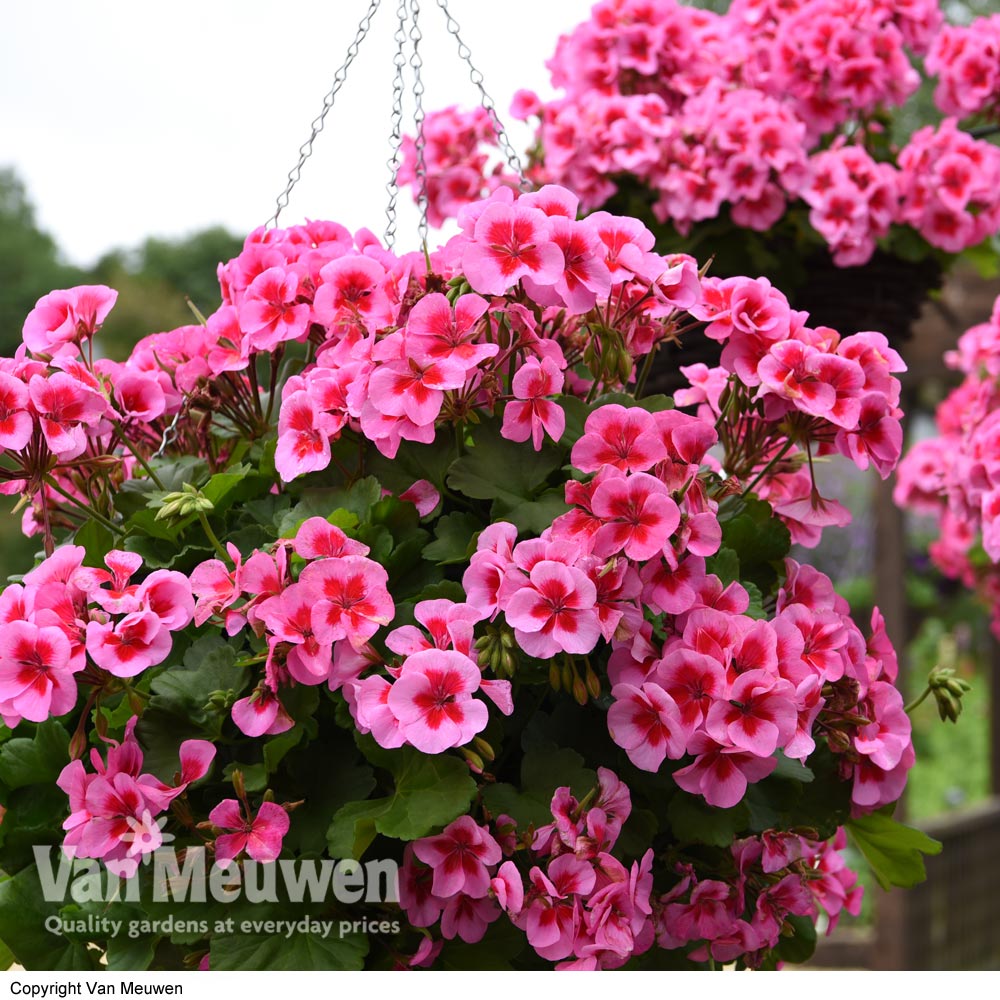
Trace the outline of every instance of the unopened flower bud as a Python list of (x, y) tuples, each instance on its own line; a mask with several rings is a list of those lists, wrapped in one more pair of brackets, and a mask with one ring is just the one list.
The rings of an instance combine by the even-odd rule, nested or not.
[(558, 692), (561, 688), (561, 670), (557, 660), (551, 660), (549, 668), (549, 683), (553, 691)]
[(473, 739), (472, 744), (476, 751), (484, 760), (492, 762), (495, 758), (495, 753), (491, 745), (485, 740), (478, 736)]

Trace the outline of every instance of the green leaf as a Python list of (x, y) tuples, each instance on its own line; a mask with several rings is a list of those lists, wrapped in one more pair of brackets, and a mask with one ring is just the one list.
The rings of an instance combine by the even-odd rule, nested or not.
[(293, 537), (300, 523), (313, 516), (328, 518), (333, 511), (344, 510), (354, 514), (360, 523), (367, 520), (372, 507), (381, 498), (381, 485), (372, 475), (355, 482), (348, 490), (342, 487), (305, 489), (302, 493), (299, 503), (282, 514), (278, 528), (281, 537)]
[(375, 765), (389, 770), (395, 779), (392, 794), (378, 799), (350, 803), (335, 813), (327, 835), (331, 856), (340, 858), (349, 857), (360, 858), (377, 833), (405, 841), (414, 840), (452, 821), (466, 809), (476, 792), (476, 782), (470, 777), (467, 765), (457, 757), (443, 755), (429, 756), (408, 747), (390, 751), (379, 748), (370, 740), (358, 740), (366, 757)]
[(200, 737), (217, 737), (224, 719), (229, 714), (209, 701), (212, 694), (220, 691), (227, 694), (226, 703), (231, 704), (250, 681), (248, 671), (235, 665), (235, 651), (219, 637), (210, 635), (198, 639), (185, 653), (182, 665), (170, 666), (151, 681), (152, 697), (137, 727), (137, 735), (146, 752), (146, 768), (168, 781), (178, 767), (178, 746), (186, 739)]
[(286, 755), (300, 743), (305, 731), (301, 726), (297, 725), (285, 732), (271, 738), (263, 745), (263, 757), (266, 770), (269, 774), (274, 773)]
[(372, 448), (367, 460), (367, 469), (388, 489), (398, 495), (420, 480), (426, 480), (432, 483), (439, 493), (443, 493), (448, 469), (455, 456), (455, 446), (446, 447), (440, 440), (430, 444), (402, 441), (395, 457), (390, 460)]
[(50, 719), (38, 725), (32, 738), (14, 738), (0, 746), (0, 779), (10, 790), (33, 784), (54, 783), (64, 766), (69, 763), (69, 734), (59, 722)]
[(105, 564), (104, 558), (108, 552), (116, 547), (116, 536), (109, 530), (95, 520), (89, 520), (76, 531), (74, 538), (74, 544), (82, 546), (87, 550), (83, 562), (87, 566), (104, 568)]
[(533, 747), (525, 753), (521, 768), (521, 789), (504, 782), (487, 786), (483, 793), (483, 801), (494, 816), (504, 812), (513, 817), (520, 826), (543, 825), (552, 821), (551, 800), (557, 788), (568, 786), (579, 801), (597, 784), (597, 773), (585, 767), (582, 756), (570, 748), (557, 748), (551, 743)]
[(753, 498), (730, 497), (720, 502), (719, 519), (722, 530), (722, 545), (738, 554), (741, 580), (748, 580), (759, 586), (762, 593), (769, 593), (777, 579), (779, 566), (792, 547), (788, 527), (773, 513), (769, 503)]
[(96, 968), (99, 954), (88, 949), (84, 943), (49, 933), (45, 928), (45, 920), (57, 914), (63, 902), (48, 903), (44, 901), (37, 867), (31, 866), (0, 882), (0, 938), (19, 963), (29, 970), (60, 971), (90, 971)]
[(564, 486), (544, 491), (537, 500), (522, 502), (509, 509), (500, 499), (493, 504), (492, 517), (496, 520), (507, 520), (514, 524), (520, 532), (540, 535), (557, 518), (571, 509), (564, 499)]
[(142, 971), (148, 969), (154, 958), (156, 945), (159, 940), (159, 936), (149, 935), (141, 935), (134, 938), (123, 929), (122, 933), (108, 939), (106, 954), (108, 971), (127, 972)]
[(441, 565), (466, 562), (473, 535), (483, 527), (480, 519), (466, 512), (456, 512), (442, 515), (435, 526), (435, 540), (424, 548), (423, 558)]
[(562, 465), (563, 454), (561, 449), (547, 442), (540, 451), (535, 451), (529, 442), (512, 442), (500, 436), (498, 422), (494, 420), (484, 421), (476, 430), (474, 447), (451, 465), (447, 478), (448, 487), (465, 496), (478, 499), (501, 500), (511, 509), (534, 497), (549, 475)]
[(563, 409), (566, 419), (565, 428), (559, 443), (563, 448), (570, 449), (583, 434), (586, 420), (591, 411), (591, 407), (577, 396), (567, 395), (560, 395), (553, 400)]
[(716, 554), (706, 561), (706, 569), (708, 573), (712, 573), (718, 576), (724, 588), (734, 581), (739, 581), (740, 571), (740, 563), (738, 553), (731, 548), (726, 547), (719, 550)]
[(214, 508), (210, 513), (211, 517), (222, 513), (238, 502), (253, 499), (267, 494), (273, 484), (273, 480), (259, 474), (249, 465), (242, 464), (212, 476), (201, 490), (202, 494), (213, 503)]
[(887, 890), (892, 886), (907, 888), (912, 887), (927, 879), (923, 855), (938, 855), (942, 848), (942, 844), (918, 830), (899, 823), (883, 812), (874, 812), (866, 816), (850, 819), (846, 824), (849, 835), (866, 859), (880, 885)]
[(789, 936), (782, 936), (779, 941), (777, 953), (781, 960), (795, 964), (801, 964), (809, 959), (813, 954), (815, 950), (817, 938), (816, 928), (812, 918), (806, 916), (788, 916), (785, 921), (795, 932)]
[(667, 810), (667, 815), (674, 834), (679, 841), (711, 844), (720, 847), (730, 846), (737, 835), (748, 828), (750, 823), (750, 814), (746, 804), (742, 802), (729, 809), (723, 809), (709, 805), (702, 797), (679, 791), (672, 797)]
[(335, 919), (327, 937), (314, 933), (303, 934), (295, 933), (288, 938), (278, 934), (265, 935), (247, 934), (217, 935), (212, 938), (210, 949), (210, 965), (213, 970), (222, 971), (258, 970), (277, 971), (356, 971), (362, 969), (368, 949), (368, 938), (361, 934), (350, 934), (340, 937)]
[(772, 771), (771, 775), (803, 783), (812, 783), (815, 777), (814, 772), (799, 760), (788, 758), (778, 750), (777, 755), (777, 767)]

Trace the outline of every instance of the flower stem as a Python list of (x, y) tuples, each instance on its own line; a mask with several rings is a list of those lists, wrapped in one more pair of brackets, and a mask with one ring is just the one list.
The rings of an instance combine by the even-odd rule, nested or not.
[(123, 528), (115, 524), (107, 518), (75, 497), (70, 493), (62, 488), (51, 476), (46, 476), (44, 480), (47, 485), (65, 498), (70, 501), (103, 526), (114, 533), (121, 535), (125, 534)]
[(197, 513), (202, 526), (208, 538), (224, 563), (228, 565), (233, 565), (233, 561), (215, 534), (210, 525), (204, 511), (199, 510)]
[(115, 427), (117, 437), (133, 455), (159, 490), (165, 490), (165, 486), (145, 459), (127, 437), (121, 424), (116, 422)]
[(920, 695), (914, 700), (905, 706), (904, 710), (907, 714), (911, 714), (932, 692), (932, 688), (928, 685)]
[(741, 497), (744, 497), (750, 493), (766, 475), (787, 453), (793, 446), (794, 442), (789, 439), (781, 449), (767, 464), (747, 487), (741, 492)]

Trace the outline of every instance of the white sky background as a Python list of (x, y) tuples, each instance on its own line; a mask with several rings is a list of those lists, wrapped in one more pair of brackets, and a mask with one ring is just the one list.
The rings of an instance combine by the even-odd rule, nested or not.
[[(70, 262), (88, 266), (108, 249), (133, 246), (149, 235), (175, 237), (218, 223), (241, 235), (268, 219), (369, 0), (48, 0), (25, 2), (4, 2), (0, 38), (0, 166), (13, 166), (26, 184), (41, 227), (52, 234)], [(333, 219), (353, 229), (366, 226), (381, 235), (384, 229), (396, 0), (383, 1), (280, 222), (291, 224), (307, 217)], [(510, 98), (520, 86), (551, 95), (545, 63), (559, 36), (587, 17), (593, 0), (449, 0), (449, 7), (519, 152), (530, 137), (526, 126), (509, 119)], [(426, 109), (477, 104), (479, 99), (435, 0), (422, 0), (421, 20)], [(407, 250), (416, 246), (416, 211), (409, 196), (401, 194), (397, 246)], [(404, 101), (404, 129), (409, 123), (413, 102)]]

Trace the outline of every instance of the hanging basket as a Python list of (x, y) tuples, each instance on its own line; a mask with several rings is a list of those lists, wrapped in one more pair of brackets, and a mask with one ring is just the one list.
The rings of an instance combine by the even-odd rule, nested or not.
[(909, 261), (878, 249), (866, 265), (845, 268), (836, 266), (827, 250), (814, 252), (805, 262), (807, 279), (798, 289), (789, 292), (793, 307), (810, 312), (810, 326), (829, 326), (846, 336), (861, 331), (882, 332), (897, 351), (902, 351), (913, 335), (913, 327), (930, 295), (942, 286), (943, 270), (936, 259), (927, 257), (919, 261)]

